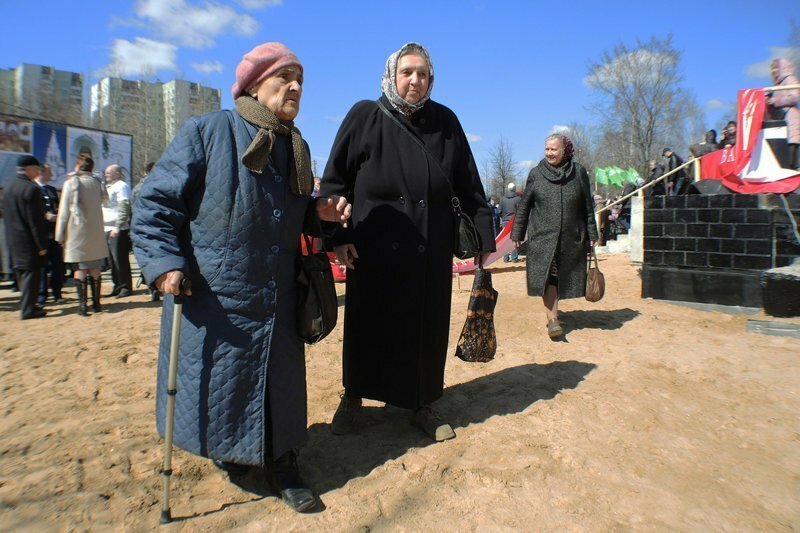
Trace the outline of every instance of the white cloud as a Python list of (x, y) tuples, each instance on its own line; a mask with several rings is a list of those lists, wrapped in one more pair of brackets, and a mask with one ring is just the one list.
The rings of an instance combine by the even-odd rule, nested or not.
[(216, 37), (229, 31), (242, 36), (251, 36), (256, 32), (259, 26), (258, 22), (249, 15), (239, 13), (231, 7), (207, 1), (201, 7), (186, 0), (139, 0), (135, 9), (136, 15), (149, 21), (163, 38), (180, 45), (195, 48), (206, 48), (214, 45)]
[(123, 17), (112, 16), (109, 22), (109, 28), (122, 27), (144, 28), (146, 25), (140, 20), (133, 18), (121, 18)]
[(734, 105), (732, 102), (726, 102), (719, 99), (712, 99), (706, 103), (706, 110), (728, 110), (733, 109)]
[(468, 141), (473, 143), (481, 140), (481, 136), (469, 132), (465, 132), (465, 135)]
[(282, 5), (283, 1), (281, 0), (239, 0), (239, 3), (248, 9), (260, 9), (264, 7), (270, 7)]
[(333, 122), (336, 123), (341, 123), (345, 117), (344, 115), (329, 115), (322, 117), (327, 121)]
[(208, 62), (196, 63), (191, 63), (192, 68), (199, 72), (208, 74), (209, 73), (216, 72), (221, 73), (223, 70), (223, 64), (219, 61), (206, 61)]
[(514, 166), (519, 169), (526, 170), (527, 170), (535, 166), (538, 162), (534, 160), (523, 160), (515, 163)]
[(117, 39), (113, 42), (111, 50), (111, 63), (103, 69), (103, 74), (121, 77), (127, 77), (152, 75), (161, 70), (177, 71), (176, 58), (176, 46), (168, 43), (160, 42), (140, 37), (136, 37), (133, 42), (122, 39)]
[(745, 66), (745, 75), (751, 78), (764, 78), (771, 79), (771, 73), (770, 66), (772, 59), (779, 58), (789, 58), (798, 53), (796, 50), (790, 47), (770, 47), (770, 57), (762, 61)]
[(571, 131), (570, 130), (569, 126), (565, 125), (555, 124), (551, 129), (550, 134), (558, 133), (563, 134), (567, 134)]

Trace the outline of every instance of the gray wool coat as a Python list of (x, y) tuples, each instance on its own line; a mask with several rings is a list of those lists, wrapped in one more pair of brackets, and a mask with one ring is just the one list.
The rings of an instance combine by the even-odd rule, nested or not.
[(558, 293), (560, 299), (583, 297), (585, 293), (587, 262), (587, 254), (591, 240), (596, 241), (598, 234), (594, 214), (594, 202), (591, 194), (587, 170), (575, 162), (573, 170), (566, 178), (554, 181), (552, 175), (545, 171), (545, 161), (541, 160), (529, 173), (522, 198), (518, 206), (511, 235), (513, 241), (523, 241), (527, 230), (527, 288), (529, 296), (542, 296), (546, 287), (551, 263), (558, 251)]
[[(177, 446), (197, 455), (239, 464), (261, 466), (303, 443), (307, 436), (306, 382), (304, 347), (296, 332), (296, 262), (302, 229), (319, 225), (311, 197), (292, 194), (287, 181), (292, 143), (285, 136), (277, 136), (268, 165), (260, 175), (243, 166), (240, 158), (258, 131), (233, 111), (222, 111), (188, 119), (144, 183), (133, 212), (132, 235), (136, 257), (149, 283), (170, 270), (182, 270), (193, 281), (192, 294), (184, 300), (181, 329), (174, 441)], [(164, 435), (167, 375), (174, 299), (164, 298), (158, 366), (156, 414), (158, 431)]]

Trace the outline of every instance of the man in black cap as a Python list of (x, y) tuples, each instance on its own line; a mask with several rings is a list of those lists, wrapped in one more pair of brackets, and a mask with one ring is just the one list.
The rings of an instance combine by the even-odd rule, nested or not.
[(40, 162), (33, 156), (25, 155), (18, 159), (16, 176), (5, 189), (3, 201), (6, 235), (11, 251), (11, 259), (12, 267), (16, 275), (21, 293), (21, 320), (44, 317), (46, 312), (36, 305), (42, 269), (46, 263), (48, 243), (48, 229), (46, 223), (44, 202), (40, 188), (34, 181), (39, 172)]

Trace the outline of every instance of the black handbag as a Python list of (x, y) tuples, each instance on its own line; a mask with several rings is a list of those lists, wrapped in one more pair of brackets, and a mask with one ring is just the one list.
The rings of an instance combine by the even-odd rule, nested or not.
[(304, 234), (308, 256), (301, 253), (297, 258), (298, 269), (297, 280), (297, 317), (298, 335), (307, 344), (314, 344), (325, 338), (336, 327), (338, 312), (338, 302), (329, 257), (324, 253), (313, 253), (311, 238)]
[(454, 250), (454, 256), (462, 260), (475, 257), (480, 253), (481, 249), (480, 238), (476, 228), (472, 220), (461, 209), (459, 199), (454, 195), (451, 202), (453, 206), (455, 215)]
[(488, 362), (494, 358), (497, 346), (493, 317), (498, 296), (498, 292), (492, 287), (491, 272), (479, 267), (475, 272), (475, 276), (469, 302), (466, 320), (458, 341), (455, 355), (466, 362)]
[(452, 184), (436, 159), (431, 154), (423, 142), (394, 116), (383, 104), (379, 99), (376, 102), (381, 111), (389, 117), (403, 131), (409, 135), (412, 140), (422, 148), (428, 159), (438, 166), (449, 186), (451, 193), (451, 204), (455, 213), (454, 224), (454, 256), (461, 260), (476, 257), (481, 251), (481, 240), (473, 221), (468, 215), (461, 210), (460, 201), (456, 194)]

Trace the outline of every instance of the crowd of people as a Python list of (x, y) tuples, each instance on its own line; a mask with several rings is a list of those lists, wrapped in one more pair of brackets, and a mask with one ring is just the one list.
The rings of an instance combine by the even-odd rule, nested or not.
[[(45, 306), (48, 302), (64, 304), (63, 290), (65, 283), (74, 283), (78, 301), (78, 315), (89, 316), (88, 300), (91, 293), (91, 311), (101, 312), (101, 272), (110, 269), (113, 287), (108, 297), (125, 298), (132, 296), (130, 257), (131, 190), (119, 165), (111, 164), (105, 170), (105, 182), (96, 175), (92, 156), (86, 152), (79, 154), (75, 165), (60, 191), (51, 185), (53, 173), (48, 164), (39, 162), (34, 156), (25, 155), (18, 157), (16, 178), (4, 189), (3, 210), (6, 249), (1, 252), (8, 256), (13, 275), (11, 289), (20, 292), (20, 318), (24, 320), (47, 317)], [(69, 270), (72, 281), (66, 276)]]

